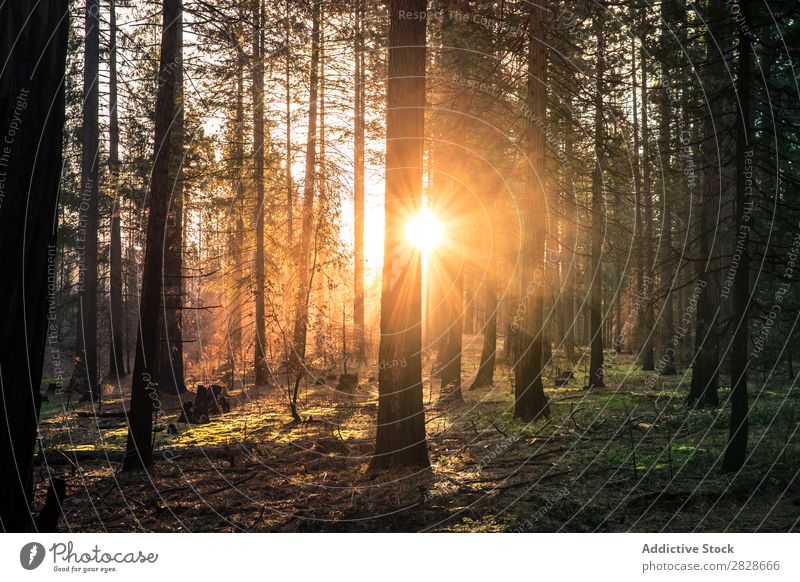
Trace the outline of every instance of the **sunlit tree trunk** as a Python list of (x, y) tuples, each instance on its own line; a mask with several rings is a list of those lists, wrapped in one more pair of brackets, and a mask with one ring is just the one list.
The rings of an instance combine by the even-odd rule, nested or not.
[(231, 272), (232, 284), (229, 290), (230, 301), (228, 315), (229, 360), (234, 365), (242, 347), (242, 296), (246, 284), (242, 267), (242, 258), (244, 238), (244, 197), (245, 193), (244, 180), (245, 167), (244, 160), (244, 64), (242, 55), (237, 55), (236, 88), (235, 123), (233, 154), (233, 180), (234, 198), (231, 208), (231, 215), (233, 231), (229, 244), (229, 255), (232, 266)]
[(514, 417), (529, 423), (549, 413), (549, 404), (543, 389), (542, 374), (543, 296), (545, 281), (544, 264), (546, 195), (545, 190), (545, 165), (546, 161), (544, 124), (546, 117), (547, 55), (544, 20), (547, 9), (547, 1), (530, 5), (527, 60), (527, 105), (530, 113), (527, 117), (527, 149), (528, 157), (525, 195), (521, 208), (526, 209), (521, 220), (521, 295), (524, 314), (518, 324), (519, 358), (515, 367), (515, 396)]
[(254, 362), (255, 382), (256, 386), (264, 384), (268, 381), (270, 375), (266, 357), (265, 280), (264, 218), (265, 210), (264, 161), (265, 154), (264, 103), (263, 23), (263, 7), (260, 0), (253, 0), (252, 5), (253, 25), (252, 56), (253, 141), (254, 178), (257, 200), (255, 219), (256, 219), (255, 294), (255, 328), (256, 332)]
[(425, 433), (421, 365), (421, 264), (419, 252), (411, 246), (404, 236), (405, 221), (420, 210), (422, 195), (425, 91), (426, 23), (424, 19), (401, 18), (400, 11), (422, 12), (426, 10), (426, 0), (389, 0), (389, 49), (386, 127), (385, 222), (381, 314), (380, 362), (385, 363), (379, 370), (379, 399), (375, 456), (371, 463), (372, 470), (399, 466), (408, 467), (428, 467), (429, 463)]
[(148, 199), (149, 209), (139, 315), (139, 325), (132, 381), (129, 426), (123, 471), (152, 466), (152, 433), (154, 404), (158, 399), (156, 394), (157, 368), (160, 349), (160, 310), (161, 306), (164, 241), (171, 190), (170, 175), (170, 149), (173, 117), (175, 112), (177, 71), (174, 64), (178, 56), (180, 7), (180, 0), (164, 0), (158, 91), (156, 101), (156, 115), (153, 170)]
[(364, 45), (363, 26), (364, 0), (356, 0), (355, 9), (354, 60), (355, 58), (354, 143), (354, 307), (353, 313), (354, 321), (354, 356), (358, 362), (366, 361), (365, 338), (364, 265), (364, 215), (365, 209), (364, 158), (365, 136), (364, 113)]
[(314, 197), (316, 177), (318, 87), (320, 10), (320, 3), (315, 1), (312, 5), (312, 36), (308, 125), (306, 148), (301, 241), (297, 262), (298, 280), (292, 360), (297, 375), (303, 374), (302, 366), (305, 358), (308, 320), (308, 314), (311, 274), (310, 263), (310, 253), (314, 227)]

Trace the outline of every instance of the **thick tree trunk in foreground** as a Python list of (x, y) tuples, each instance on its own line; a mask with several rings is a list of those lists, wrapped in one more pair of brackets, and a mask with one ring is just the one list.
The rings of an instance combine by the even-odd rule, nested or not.
[(592, 178), (592, 223), (591, 234), (592, 274), (589, 295), (591, 352), (589, 374), (589, 388), (604, 387), (604, 364), (602, 326), (602, 251), (603, 247), (605, 214), (603, 207), (603, 181), (604, 147), (603, 99), (605, 67), (605, 33), (604, 26), (605, 14), (603, 5), (598, 5), (594, 17), (597, 42), (597, 51), (595, 80), (596, 84), (594, 97), (595, 117), (595, 133), (594, 150), (595, 160)]
[(741, 255), (733, 287), (734, 334), (731, 345), (731, 419), (729, 440), (726, 448), (722, 465), (723, 472), (739, 471), (746, 461), (749, 428), (748, 371), (750, 360), (748, 337), (750, 298), (749, 271), (749, 236), (754, 194), (752, 128), (750, 90), (751, 31), (745, 26), (750, 23), (748, 3), (741, 3), (742, 22), (746, 25), (740, 25), (739, 36), (739, 57), (737, 84), (740, 114), (737, 120), (736, 161), (737, 176), (736, 187), (736, 209), (738, 220), (736, 252)]
[(184, 123), (183, 84), (183, 47), (182, 3), (179, 7), (177, 53), (175, 63), (175, 101), (176, 105), (171, 133), (170, 156), (170, 196), (164, 254), (163, 291), (162, 305), (163, 311), (163, 331), (160, 343), (159, 382), (158, 389), (163, 392), (174, 394), (186, 392), (183, 361), (183, 300), (184, 290), (183, 265), (183, 184), (184, 142), (185, 131)]
[[(425, 433), (421, 365), (421, 262), (419, 253), (404, 237), (405, 221), (420, 210), (422, 193), (425, 94), (426, 24), (425, 19), (402, 19), (400, 11), (426, 11), (426, 0), (389, 0), (389, 57), (387, 95), (384, 262), (382, 284), (380, 362), (387, 364), (379, 370), (379, 400), (375, 454), (371, 463), (372, 470), (393, 467), (428, 467), (429, 463)], [(406, 365), (389, 365), (399, 361)]]
[(0, 483), (0, 531), (21, 532), (33, 528), (32, 509), (33, 492), (32, 469), (40, 402), (39, 390), (45, 353), (47, 320), (55, 317), (55, 296), (48, 294), (48, 283), (56, 284), (56, 246), (55, 231), (65, 106), (63, 79), (65, 68), (69, 24), (67, 2), (63, 0), (44, 2), (18, 0), (0, 4), (0, 60), (3, 64), (0, 80), (0, 126), (6, 141), (0, 151), (0, 170), (3, 174), (0, 220), (0, 271), (8, 277), (0, 289), (0, 307), (3, 324), (0, 328)]
[(514, 417), (529, 423), (549, 414), (549, 405), (542, 383), (543, 296), (545, 280), (544, 266), (545, 220), (545, 164), (546, 160), (544, 126), (542, 120), (546, 119), (545, 103), (547, 82), (547, 54), (544, 21), (547, 10), (545, 1), (539, 5), (531, 5), (529, 22), (528, 55), (527, 105), (531, 113), (527, 119), (527, 144), (529, 160), (527, 170), (525, 199), (522, 207), (528, 211), (522, 218), (521, 278), (524, 313), (517, 329), (520, 353), (515, 368), (515, 396)]
[(123, 471), (152, 466), (152, 438), (153, 414), (157, 400), (158, 363), (160, 350), (160, 315), (161, 307), (164, 242), (171, 191), (170, 174), (170, 147), (172, 136), (172, 125), (176, 99), (175, 91), (177, 70), (174, 64), (178, 53), (179, 34), (180, 0), (164, 0), (158, 90), (156, 104), (156, 117), (154, 147), (154, 163), (149, 197), (149, 211), (139, 313), (139, 325), (132, 381), (128, 436)]
[(122, 289), (123, 285), (120, 199), (118, 190), (120, 165), (119, 154), (119, 138), (117, 74), (116, 17), (115, 0), (111, 0), (109, 8), (110, 31), (109, 58), (109, 155), (108, 159), (110, 183), (109, 187), (112, 200), (110, 239), (110, 314), (111, 337), (109, 365), (109, 377), (117, 379), (125, 375), (124, 338), (125, 319), (124, 314)]

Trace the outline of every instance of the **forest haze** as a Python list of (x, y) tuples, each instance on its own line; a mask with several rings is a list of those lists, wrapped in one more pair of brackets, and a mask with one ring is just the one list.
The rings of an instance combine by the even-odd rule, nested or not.
[(0, 273), (4, 323), (0, 348), (0, 529), (4, 531), (545, 531), (796, 531), (800, 523), (800, 363), (794, 360), (800, 297), (800, 93), (795, 65), (800, 54), (800, 12), (796, 0), (658, 0), (349, 0), (19, 0), (0, 3)]

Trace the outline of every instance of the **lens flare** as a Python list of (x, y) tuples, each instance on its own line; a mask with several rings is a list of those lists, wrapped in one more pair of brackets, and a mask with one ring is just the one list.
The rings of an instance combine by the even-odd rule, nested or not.
[(444, 242), (445, 230), (444, 225), (429, 208), (424, 208), (416, 215), (411, 217), (408, 221), (406, 226), (405, 233), (407, 240), (422, 252), (428, 253)]

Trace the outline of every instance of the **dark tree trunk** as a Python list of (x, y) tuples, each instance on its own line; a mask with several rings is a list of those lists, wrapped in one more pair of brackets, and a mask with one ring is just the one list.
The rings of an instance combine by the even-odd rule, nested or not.
[(354, 141), (354, 305), (354, 356), (359, 363), (366, 361), (365, 336), (364, 269), (364, 215), (365, 209), (364, 164), (365, 130), (364, 119), (364, 45), (363, 26), (364, 0), (357, 0), (355, 8), (355, 35), (354, 39), (355, 61), (355, 74)]
[(264, 18), (261, 0), (254, 0), (252, 4), (253, 26), (252, 51), (252, 64), (253, 82), (252, 87), (253, 109), (253, 143), (254, 177), (257, 199), (255, 219), (256, 223), (256, 233), (255, 279), (256, 284), (255, 303), (255, 328), (256, 332), (254, 360), (255, 386), (266, 384), (270, 376), (266, 355), (265, 282), (264, 214), (265, 210), (264, 159), (265, 130), (264, 125), (264, 69), (263, 56), (264, 35), (263, 30)]
[(737, 122), (736, 149), (736, 209), (738, 222), (736, 251), (741, 255), (733, 286), (733, 310), (736, 315), (734, 322), (735, 329), (731, 344), (731, 416), (730, 433), (722, 464), (723, 472), (739, 471), (746, 461), (749, 428), (748, 415), (748, 371), (750, 360), (750, 353), (748, 348), (750, 295), (749, 274), (749, 240), (750, 224), (753, 208), (753, 157), (750, 88), (751, 33), (747, 26), (751, 25), (748, 3), (741, 3), (742, 24), (738, 33), (739, 47), (737, 85), (738, 102), (740, 110)]
[[(483, 283), (483, 288), (485, 300), (485, 322), (483, 326), (483, 342), (479, 367), (476, 377), (470, 387), (472, 389), (483, 386), (492, 386), (497, 352), (497, 313), (498, 309), (497, 288), (497, 251), (489, 252), (487, 269)], [(496, 215), (496, 210), (500, 195), (500, 180), (496, 178), (491, 182), (494, 188), (488, 193), (496, 199), (487, 198), (494, 207), (490, 211), (490, 223), (486, 229), (486, 235), (483, 240), (486, 249), (490, 249), (492, 241), (496, 240), (499, 222)]]
[(152, 440), (153, 414), (157, 400), (158, 365), (160, 350), (160, 313), (161, 309), (164, 243), (171, 191), (170, 174), (170, 149), (173, 119), (176, 101), (176, 59), (178, 55), (180, 10), (181, 0), (164, 0), (158, 92), (156, 102), (156, 115), (154, 149), (154, 161), (149, 197), (149, 211), (139, 313), (139, 324), (132, 381), (129, 426), (123, 471), (152, 466)]
[(110, 316), (111, 336), (109, 364), (109, 377), (117, 379), (125, 375), (125, 353), (124, 336), (125, 322), (122, 289), (123, 285), (120, 198), (118, 189), (120, 164), (119, 153), (119, 131), (118, 112), (116, 26), (116, 11), (115, 0), (110, 0), (109, 13), (110, 38), (109, 47), (109, 155), (108, 159), (110, 183), (109, 188), (112, 199), (112, 208), (110, 238)]
[[(567, 156), (566, 181), (563, 200), (564, 208), (564, 242), (562, 250), (562, 268), (564, 280), (564, 290), (562, 300), (562, 305), (564, 325), (564, 344), (565, 354), (569, 362), (573, 363), (577, 361), (575, 350), (575, 339), (577, 323), (575, 307), (575, 297), (577, 281), (577, 236), (579, 221), (575, 189), (575, 169), (570, 157), (574, 151), (574, 128), (568, 127), (566, 138), (566, 152)], [(570, 103), (569, 110), (573, 110)]]
[(296, 373), (301, 374), (306, 351), (306, 347), (311, 276), (310, 254), (314, 225), (314, 203), (316, 176), (317, 129), (319, 49), (320, 11), (320, 3), (315, 1), (312, 5), (312, 36), (308, 128), (306, 150), (301, 241), (297, 262), (298, 278), (299, 282), (297, 291), (293, 349), (293, 360)]
[(522, 220), (522, 238), (521, 275), (524, 312), (517, 330), (520, 353), (515, 368), (515, 396), (514, 417), (529, 423), (549, 414), (549, 404), (543, 389), (542, 376), (543, 296), (545, 279), (544, 268), (544, 249), (546, 196), (544, 191), (546, 154), (544, 128), (542, 123), (536, 120), (546, 120), (547, 56), (544, 20), (547, 9), (547, 1), (530, 6), (527, 63), (527, 105), (531, 114), (527, 118), (527, 147), (529, 160), (527, 168), (525, 200), (522, 208), (528, 209)]
[(605, 32), (604, 27), (605, 7), (602, 3), (597, 6), (594, 18), (597, 43), (597, 54), (595, 78), (596, 84), (594, 97), (595, 117), (595, 162), (592, 177), (592, 230), (591, 250), (592, 260), (592, 272), (589, 295), (591, 351), (588, 388), (604, 387), (604, 364), (602, 326), (602, 257), (605, 216), (603, 205), (603, 193), (604, 133), (603, 110), (605, 63)]
[(158, 389), (164, 393), (177, 394), (186, 392), (183, 361), (183, 297), (184, 293), (183, 262), (183, 190), (184, 136), (183, 71), (183, 49), (182, 0), (179, 6), (179, 17), (176, 24), (178, 37), (176, 59), (173, 65), (175, 69), (175, 112), (171, 131), (170, 156), (170, 198), (165, 239), (162, 308), (163, 306), (163, 331), (160, 344), (159, 380)]
[[(389, 0), (389, 49), (386, 132), (385, 223), (383, 276), (382, 284), (380, 361), (388, 363), (379, 370), (379, 400), (375, 454), (371, 463), (372, 470), (393, 467), (428, 467), (429, 463), (425, 433), (421, 364), (421, 262), (419, 252), (409, 244), (404, 235), (406, 217), (417, 213), (421, 208), (424, 129), (426, 42), (426, 23), (424, 19), (405, 19), (400, 16), (401, 11), (424, 12), (426, 8), (426, 0)], [(395, 362), (406, 364), (388, 366)]]
[(83, 120), (81, 140), (80, 230), (78, 236), (79, 254), (83, 243), (83, 261), (79, 268), (79, 322), (77, 343), (80, 357), (78, 365), (81, 369), (80, 373), (86, 382), (83, 398), (96, 403), (100, 398), (100, 390), (98, 382), (97, 345), (97, 297), (98, 201), (99, 153), (99, 0), (86, 0), (85, 22), (83, 98)]
[(720, 210), (722, 179), (720, 160), (724, 159), (725, 153), (720, 151), (718, 135), (724, 124), (723, 115), (723, 93), (727, 76), (725, 60), (718, 47), (725, 47), (728, 27), (724, 22), (724, 8), (722, 0), (712, 0), (707, 18), (708, 28), (706, 35), (706, 59), (710, 89), (706, 93), (709, 101), (710, 111), (705, 120), (703, 148), (704, 170), (700, 225), (700, 251), (696, 267), (697, 277), (700, 288), (696, 311), (695, 348), (691, 385), (687, 403), (691, 407), (716, 407), (719, 403), (718, 394), (720, 361), (718, 319), (720, 306), (719, 251), (719, 226), (717, 220)]
[[(55, 332), (55, 296), (48, 292), (48, 284), (56, 284), (56, 243), (57, 205), (62, 156), (62, 134), (65, 110), (63, 77), (65, 69), (69, 23), (67, 1), (34, 2), (30, 0), (0, 3), (0, 60), (3, 64), (0, 80), (0, 122), (6, 142), (0, 150), (0, 170), (2, 177), (0, 224), (0, 269), (8, 277), (0, 289), (0, 307), (3, 324), (0, 328), (0, 500), (0, 531), (22, 532), (32, 528), (33, 475), (32, 468), (41, 398), (39, 394), (46, 338)], [(47, 320), (53, 323), (47, 330)]]
[(648, 333), (644, 324), (644, 315), (642, 311), (644, 299), (644, 260), (642, 228), (642, 190), (640, 148), (637, 91), (636, 42), (633, 38), (631, 44), (631, 56), (632, 68), (631, 73), (633, 136), (634, 143), (633, 162), (634, 193), (635, 197), (633, 243), (635, 247), (636, 269), (636, 290), (634, 294), (634, 314), (636, 326), (633, 335), (631, 346), (638, 354), (643, 346), (643, 341)]
[(647, 50), (644, 39), (640, 48), (641, 80), (641, 123), (642, 157), (641, 161), (642, 169), (642, 195), (643, 225), (642, 229), (644, 261), (644, 269), (643, 282), (639, 291), (642, 297), (643, 313), (642, 320), (643, 324), (640, 332), (642, 336), (642, 345), (639, 358), (643, 370), (651, 371), (655, 370), (654, 351), (653, 345), (654, 335), (654, 312), (655, 308), (653, 294), (654, 274), (655, 270), (653, 244), (653, 199), (651, 183), (650, 162), (649, 107), (648, 101), (647, 78)]

